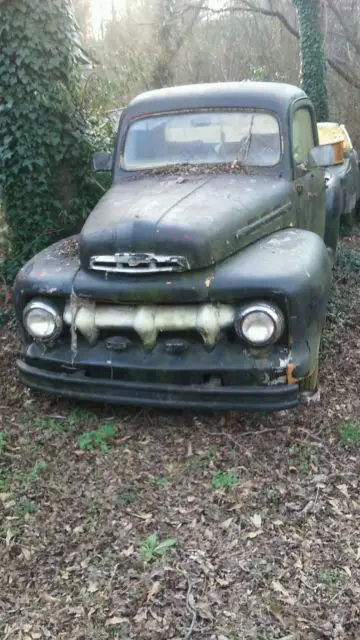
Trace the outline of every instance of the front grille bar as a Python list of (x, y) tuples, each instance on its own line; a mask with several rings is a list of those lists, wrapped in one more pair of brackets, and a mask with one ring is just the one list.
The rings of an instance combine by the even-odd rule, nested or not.
[(171, 256), (157, 255), (149, 253), (116, 253), (112, 255), (106, 255), (92, 256), (90, 259), (90, 269), (98, 271), (116, 273), (134, 274), (135, 275), (142, 274), (168, 272), (183, 272), (191, 269), (188, 260), (182, 256)]
[(223, 304), (177, 305), (158, 305), (138, 306), (97, 304), (90, 300), (82, 301), (76, 307), (72, 307), (71, 303), (67, 303), (64, 314), (64, 321), (74, 329), (78, 330), (91, 344), (95, 344), (101, 330), (112, 330), (133, 329), (139, 336), (146, 348), (155, 346), (158, 334), (164, 332), (196, 330), (202, 337), (205, 344), (209, 346), (214, 346), (221, 330), (230, 327), (233, 323), (235, 315), (235, 310), (232, 306)]

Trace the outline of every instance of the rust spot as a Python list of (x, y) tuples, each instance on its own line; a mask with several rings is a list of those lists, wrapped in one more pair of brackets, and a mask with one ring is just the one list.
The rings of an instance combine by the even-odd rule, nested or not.
[(293, 375), (296, 368), (296, 365), (293, 363), (289, 363), (287, 367), (287, 383), (290, 384), (296, 384), (303, 380), (305, 380), (311, 377), (314, 371), (309, 372), (308, 375), (304, 376), (296, 377)]
[(316, 200), (318, 198), (318, 194), (314, 192), (308, 192), (308, 197), (310, 201)]
[(296, 384), (298, 381), (298, 379), (293, 376), (296, 366), (294, 363), (289, 363), (287, 367), (287, 383), (290, 384)]

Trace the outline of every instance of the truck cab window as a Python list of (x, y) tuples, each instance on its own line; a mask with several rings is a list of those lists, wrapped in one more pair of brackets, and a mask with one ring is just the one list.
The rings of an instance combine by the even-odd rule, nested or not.
[(298, 109), (295, 113), (293, 120), (292, 134), (293, 140), (293, 154), (296, 165), (298, 165), (306, 162), (308, 153), (315, 145), (312, 121), (310, 110), (306, 107), (303, 107)]

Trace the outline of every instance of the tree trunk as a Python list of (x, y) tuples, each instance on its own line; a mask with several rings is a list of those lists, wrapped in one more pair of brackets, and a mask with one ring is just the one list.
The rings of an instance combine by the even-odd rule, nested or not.
[(299, 27), (301, 56), (301, 82), (304, 90), (312, 100), (315, 106), (318, 121), (325, 121), (329, 119), (328, 102), (328, 97), (326, 83), (326, 65), (324, 49), (324, 40), (321, 27), (321, 13), (320, 0), (292, 0), (295, 6), (297, 11)]

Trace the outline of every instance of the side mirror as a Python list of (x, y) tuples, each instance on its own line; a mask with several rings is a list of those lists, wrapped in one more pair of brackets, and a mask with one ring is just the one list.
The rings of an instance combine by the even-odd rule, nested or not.
[(93, 155), (93, 166), (96, 171), (111, 171), (112, 168), (113, 154), (109, 152), (98, 152)]
[(307, 161), (307, 168), (318, 167), (326, 167), (339, 165), (344, 162), (344, 148), (343, 141), (339, 140), (331, 144), (326, 144), (315, 147), (309, 151)]

